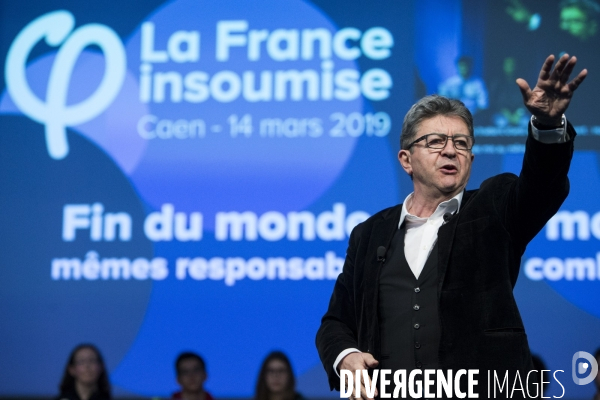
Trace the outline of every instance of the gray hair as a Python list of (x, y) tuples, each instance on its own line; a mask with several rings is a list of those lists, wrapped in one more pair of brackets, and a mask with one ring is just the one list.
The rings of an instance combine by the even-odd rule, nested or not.
[(406, 150), (414, 140), (421, 122), (439, 115), (448, 116), (455, 116), (461, 118), (467, 126), (470, 135), (474, 137), (473, 118), (471, 113), (468, 109), (461, 101), (437, 95), (431, 95), (422, 98), (412, 106), (406, 115), (403, 122), (400, 140), (400, 148)]

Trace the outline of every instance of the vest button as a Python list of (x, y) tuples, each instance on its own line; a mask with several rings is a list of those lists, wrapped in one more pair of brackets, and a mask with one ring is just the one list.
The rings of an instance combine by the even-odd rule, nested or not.
[(415, 304), (413, 307), (414, 310), (417, 311), (421, 308), (420, 307), (418, 304)]
[(421, 368), (422, 367), (422, 363), (418, 361), (417, 361), (415, 365), (416, 365), (417, 368)]
[(414, 329), (419, 329), (420, 327), (421, 326), (417, 323), (414, 324)]
[(417, 286), (414, 290), (415, 293), (419, 293), (420, 292), (420, 288), (418, 287)]
[(421, 344), (419, 342), (415, 342), (414, 347), (417, 349), (421, 348)]

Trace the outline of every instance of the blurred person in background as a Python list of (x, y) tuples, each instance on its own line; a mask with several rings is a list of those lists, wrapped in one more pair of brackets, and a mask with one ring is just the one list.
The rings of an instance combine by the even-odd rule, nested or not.
[(590, 0), (563, 0), (560, 5), (560, 29), (567, 32), (582, 41), (585, 41), (589, 38), (596, 35), (598, 26), (597, 18), (600, 13), (600, 6), (597, 2)]
[(93, 344), (80, 344), (70, 354), (59, 388), (61, 394), (56, 398), (59, 400), (111, 400), (111, 394), (110, 384), (103, 359), (98, 349)]
[[(583, 42), (596, 35), (598, 28), (598, 19), (600, 15), (600, 4), (593, 0), (561, 0), (558, 5), (559, 17), (558, 28)], [(507, 6), (505, 11), (515, 22), (526, 25), (529, 31), (535, 31), (540, 27), (545, 19), (551, 19), (550, 13), (557, 12), (551, 7), (547, 7), (539, 10), (531, 9), (522, 0), (506, 0)]]
[(486, 86), (482, 79), (473, 75), (473, 58), (463, 55), (457, 59), (456, 64), (458, 74), (449, 78), (440, 84), (438, 90), (438, 94), (442, 96), (462, 101), (474, 116), (478, 111), (484, 110), (488, 108), (488, 95)]
[(295, 391), (295, 378), (291, 364), (287, 356), (283, 353), (279, 351), (274, 351), (269, 354), (263, 362), (259, 375), (256, 388), (255, 400), (304, 400), (303, 396)]
[(514, 83), (517, 78), (517, 59), (513, 56), (508, 56), (503, 59), (502, 66), (502, 71), (492, 81), (490, 85), (490, 102), (492, 113), (492, 121), (495, 126), (499, 127), (518, 126), (526, 128), (529, 122), (529, 116), (527, 111), (522, 102), (522, 97), (520, 93), (513, 88)]
[(198, 354), (191, 352), (184, 352), (178, 356), (175, 365), (177, 381), (181, 388), (181, 391), (177, 392), (172, 395), (172, 399), (197, 400), (213, 400), (211, 394), (206, 391), (203, 386), (207, 378), (206, 367), (205, 361)]

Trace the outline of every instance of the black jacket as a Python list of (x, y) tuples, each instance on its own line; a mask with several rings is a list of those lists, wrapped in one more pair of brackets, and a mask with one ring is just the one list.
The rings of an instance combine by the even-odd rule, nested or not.
[[(559, 144), (542, 144), (529, 135), (520, 176), (508, 173), (501, 174), (484, 181), (479, 190), (465, 191), (459, 212), (438, 230), (438, 294), (441, 337), (439, 348), (439, 362), (442, 369), (480, 369), (482, 375), (487, 370), (519, 370), (523, 379), (532, 367), (528, 343), (524, 328), (513, 294), (523, 254), (527, 245), (557, 211), (567, 196), (569, 189), (568, 172), (573, 152), (573, 140), (576, 134), (572, 126), (568, 125), (569, 142)], [(380, 350), (378, 315), (378, 284), (380, 264), (377, 260), (377, 249), (380, 245), (388, 248), (399, 221), (402, 206), (398, 205), (379, 212), (355, 228), (351, 234), (344, 267), (336, 282), (328, 309), (322, 320), (316, 339), (319, 354), (329, 378), (330, 387), (339, 389), (339, 378), (333, 369), (333, 362), (344, 349), (355, 348), (372, 354), (379, 360)]]

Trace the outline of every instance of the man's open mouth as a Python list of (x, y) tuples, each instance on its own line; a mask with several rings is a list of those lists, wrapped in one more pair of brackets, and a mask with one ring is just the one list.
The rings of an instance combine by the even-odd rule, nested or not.
[(453, 165), (445, 165), (440, 168), (440, 169), (442, 172), (449, 173), (454, 173), (458, 171), (457, 167)]

